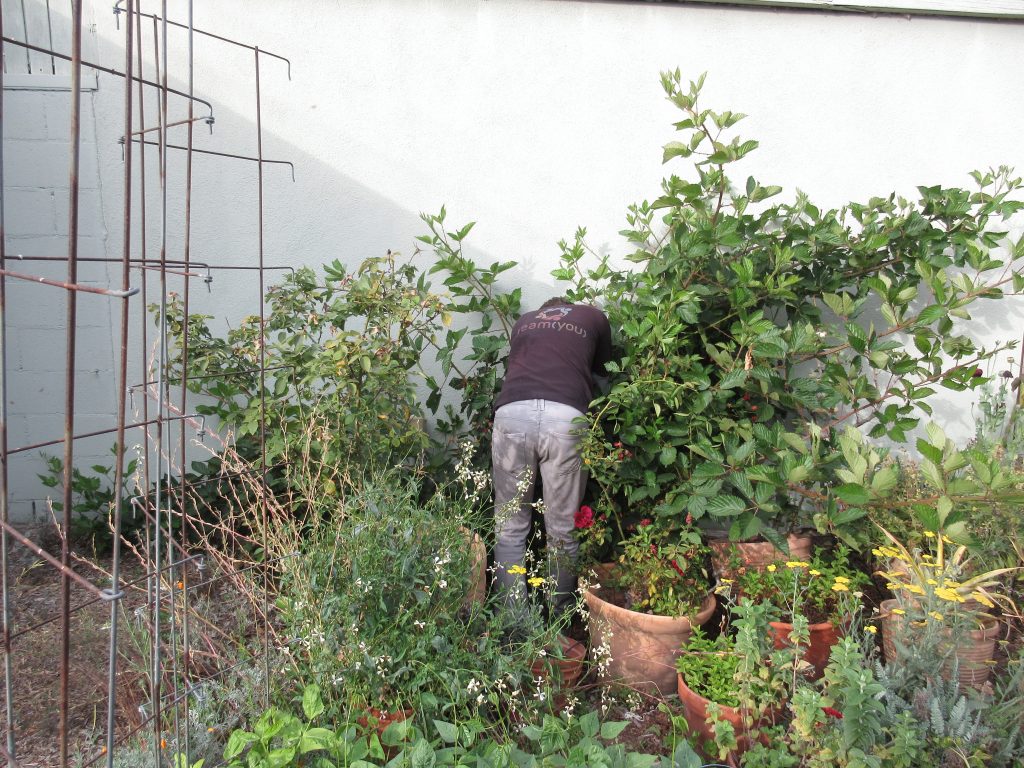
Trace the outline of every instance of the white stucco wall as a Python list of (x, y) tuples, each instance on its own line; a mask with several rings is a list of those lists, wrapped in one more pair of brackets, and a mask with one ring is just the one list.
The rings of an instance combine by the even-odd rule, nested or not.
[[(337, 258), (351, 264), (389, 248), (409, 253), (423, 228), (417, 214), (447, 206), (452, 222), (477, 221), (468, 252), (482, 261), (517, 260), (506, 286), (522, 286), (528, 305), (552, 294), (558, 241), (585, 224), (594, 248), (620, 254), (628, 249), (620, 236), (627, 204), (656, 196), (664, 173), (685, 171), (683, 162), (663, 169), (660, 146), (673, 139), (674, 108), (663, 99), (658, 72), (678, 67), (689, 77), (708, 71), (705, 105), (748, 113), (738, 130), (762, 145), (735, 173), (782, 185), (788, 198), (799, 188), (824, 207), (894, 192), (911, 196), (918, 184), (969, 184), (968, 171), (1002, 163), (1024, 168), (1024, 82), (1020, 77), (1024, 27), (1021, 22), (777, 10), (663, 3), (544, 0), (294, 0), (290, 2), (196, 3), (195, 25), (292, 59), (292, 80), (280, 61), (261, 59), (263, 156), (295, 162), (295, 183), (284, 166), (266, 166), (265, 243), (267, 264), (314, 265)], [(256, 264), (256, 170), (252, 163), (197, 156), (193, 184), (192, 259), (221, 263)], [(215, 104), (215, 133), (196, 127), (196, 147), (255, 155), (253, 52), (195, 37), (195, 93)], [(93, 103), (106, 254), (120, 255), (122, 82), (101, 74)], [(193, 306), (226, 322), (257, 311), (257, 282), (253, 273), (218, 273), (209, 294), (197, 280)], [(87, 0), (101, 64), (121, 68), (123, 39), (106, 0)], [(170, 159), (169, 258), (181, 258), (183, 162), (178, 154)], [(1019, 338), (1024, 307), (1018, 302), (982, 317), (989, 339)], [(184, 31), (170, 30), (171, 83), (186, 86)], [(959, 437), (971, 434), (969, 403), (949, 398), (943, 419)], [(156, 201), (156, 152), (147, 153), (151, 214)], [(152, 77), (152, 23), (144, 23), (147, 76)], [(170, 17), (185, 22), (188, 5), (172, 0)], [(171, 96), (171, 121), (185, 116), (184, 101)], [(156, 255), (158, 229), (150, 218), (149, 255)], [(171, 142), (184, 144), (184, 131), (172, 128)], [(154, 91), (145, 94), (153, 126)], [(144, 10), (158, 13), (160, 3), (146, 2)]]

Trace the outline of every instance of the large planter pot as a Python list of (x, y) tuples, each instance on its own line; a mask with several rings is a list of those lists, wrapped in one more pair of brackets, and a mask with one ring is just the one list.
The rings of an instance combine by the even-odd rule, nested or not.
[(676, 689), (676, 672), (674, 663), (688, 639), (694, 625), (698, 626), (708, 621), (715, 609), (716, 601), (710, 593), (705, 599), (699, 612), (693, 618), (693, 624), (688, 617), (664, 617), (633, 611), (614, 604), (613, 592), (604, 586), (585, 589), (584, 595), (590, 614), (591, 645), (601, 680), (607, 682), (620, 682), (640, 690), (663, 696), (671, 695)]
[[(713, 724), (708, 721), (708, 707), (711, 702), (690, 689), (681, 675), (677, 673), (677, 692), (683, 706), (689, 732), (695, 743), (696, 748), (708, 757), (714, 757), (717, 751), (708, 746), (714, 742)], [(751, 747), (744, 720), (743, 709), (721, 705), (719, 719), (731, 723), (736, 735), (738, 747), (730, 756), (730, 765), (736, 764), (736, 759)]]
[[(960, 638), (953, 654), (958, 662), (958, 679), (961, 687), (979, 689), (990, 677), (996, 642), (1000, 629), (999, 621), (987, 614), (978, 613), (979, 627), (967, 632)], [(893, 598), (880, 603), (883, 654), (887, 663), (893, 663), (897, 657), (896, 642), (911, 647), (915, 642), (915, 633), (923, 630), (912, 625), (905, 615), (894, 614), (892, 610), (899, 607), (899, 602)], [(952, 673), (953, 662), (951, 657), (943, 664), (942, 673), (948, 680)]]
[[(837, 643), (842, 634), (841, 630), (829, 622), (811, 624), (809, 628), (809, 644), (803, 655), (803, 659), (811, 665), (813, 672), (810, 677), (815, 680), (821, 678), (828, 663), (832, 647)], [(780, 649), (787, 646), (792, 628), (792, 624), (783, 622), (769, 622), (769, 631), (775, 648)]]
[(739, 568), (761, 570), (770, 563), (782, 560), (794, 560), (807, 561), (811, 558), (812, 541), (809, 535), (789, 534), (786, 539), (790, 551), (788, 555), (767, 541), (741, 541), (733, 542), (726, 539), (712, 539), (708, 543), (712, 551), (712, 560), (716, 573), (720, 576), (735, 578), (739, 570), (730, 563), (735, 553), (740, 562)]

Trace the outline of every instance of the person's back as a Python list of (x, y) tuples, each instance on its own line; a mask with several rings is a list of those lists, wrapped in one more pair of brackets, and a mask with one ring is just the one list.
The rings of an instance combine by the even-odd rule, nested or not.
[[(578, 545), (572, 534), (574, 515), (581, 504), (587, 477), (579, 456), (582, 422), (594, 393), (594, 375), (602, 375), (611, 353), (610, 327), (605, 314), (595, 307), (553, 299), (534, 312), (525, 313), (513, 327), (506, 378), (496, 402), (492, 446), (496, 525), (495, 565), (497, 586), (507, 591), (510, 603), (526, 595), (522, 569), (530, 527), (535, 478), (539, 470), (543, 483), (545, 531), (556, 585), (551, 612), (558, 618), (571, 605), (576, 584), (574, 562)], [(524, 490), (518, 486), (528, 472), (530, 482)]]

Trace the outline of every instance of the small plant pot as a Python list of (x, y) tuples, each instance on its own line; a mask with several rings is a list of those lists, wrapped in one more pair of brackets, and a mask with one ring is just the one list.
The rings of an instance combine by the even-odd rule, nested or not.
[[(816, 680), (822, 676), (828, 663), (832, 647), (837, 643), (842, 634), (841, 630), (830, 622), (816, 623), (809, 626), (809, 644), (803, 655), (803, 659), (811, 665), (813, 672), (810, 677)], [(781, 649), (787, 646), (793, 625), (785, 622), (769, 622), (769, 633), (776, 649)]]
[[(413, 716), (414, 712), (413, 708), (390, 711), (384, 711), (370, 706), (364, 714), (357, 718), (357, 722), (362, 728), (367, 729), (373, 728), (379, 739), (387, 728), (394, 723), (406, 721)], [(397, 747), (381, 744), (387, 759), (393, 758), (398, 751)]]
[(688, 640), (694, 625), (699, 626), (708, 621), (714, 612), (717, 603), (710, 593), (705, 599), (700, 610), (693, 618), (659, 616), (633, 611), (614, 604), (613, 591), (603, 587), (585, 589), (584, 595), (590, 614), (590, 626), (593, 661), (598, 667), (600, 679), (604, 682), (618, 682), (643, 691), (664, 697), (672, 694), (676, 688), (675, 660)]
[[(684, 709), (685, 717), (691, 737), (696, 747), (707, 757), (716, 757), (716, 751), (713, 747), (714, 741), (713, 723), (709, 722), (708, 709), (711, 702), (690, 689), (681, 674), (677, 673), (677, 692)], [(736, 734), (738, 749), (730, 755), (733, 765), (736, 759), (749, 749), (750, 741), (744, 721), (749, 722), (750, 718), (744, 716), (744, 712), (739, 708), (720, 705), (720, 720), (731, 723)]]
[(708, 543), (712, 551), (712, 560), (716, 573), (723, 577), (734, 578), (738, 575), (736, 570), (729, 565), (735, 551), (742, 564), (740, 568), (762, 570), (770, 563), (786, 559), (806, 561), (811, 558), (812, 541), (809, 535), (789, 534), (786, 539), (790, 551), (788, 555), (777, 548), (770, 542), (761, 540), (755, 541), (741, 541), (733, 542), (725, 539), (711, 540)]
[[(1000, 630), (1000, 623), (989, 614), (977, 613), (976, 617), (979, 623), (979, 628), (967, 632), (959, 639), (954, 652), (958, 665), (958, 679), (962, 688), (980, 689), (991, 675), (996, 643)], [(899, 607), (899, 602), (894, 598), (880, 603), (883, 655), (887, 663), (895, 663), (898, 656), (896, 646), (898, 642), (908, 647), (915, 643), (915, 633), (922, 631), (910, 623), (905, 615), (894, 614), (892, 610)], [(951, 657), (943, 663), (942, 674), (946, 680), (952, 675), (953, 661)], [(944, 630), (948, 636), (950, 630)]]
[(575, 686), (582, 676), (587, 650), (584, 644), (576, 640), (561, 635), (559, 639), (561, 647), (562, 657), (557, 658), (549, 654), (535, 661), (530, 669), (534, 678), (541, 678), (546, 681), (555, 678), (554, 686), (560, 690), (568, 690)]

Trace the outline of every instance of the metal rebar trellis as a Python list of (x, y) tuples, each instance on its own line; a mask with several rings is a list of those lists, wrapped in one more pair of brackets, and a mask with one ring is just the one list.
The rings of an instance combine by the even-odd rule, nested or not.
[[(123, 39), (123, 64), (119, 67), (83, 60), (83, 0), (70, 0), (69, 47), (60, 46), (46, 0), (45, 38), (32, 38), (27, 20), (18, 34), (4, 29), (4, 0), (0, 0), (0, 93), (13, 51), (23, 56), (30, 75), (35, 55), (55, 73), (58, 61), (70, 74), (67, 254), (8, 254), (5, 227), (3, 98), (0, 102), (0, 555), (6, 740), (0, 751), (9, 766), (18, 766), (18, 702), (14, 687), (19, 671), (13, 660), (16, 643), (42, 627), (60, 623), (59, 697), (56, 716), (59, 766), (112, 764), (119, 744), (150, 730), (154, 765), (171, 764), (166, 744), (190, 756), (188, 713), (190, 694), (205, 682), (203, 676), (188, 668), (193, 657), (188, 605), (190, 592), (208, 585), (204, 580), (191, 584), (188, 564), (202, 561), (182, 519), (190, 487), (185, 467), (190, 439), (206, 434), (205, 420), (192, 414), (188, 382), (203, 377), (189, 375), (189, 322), (184, 322), (177, 349), (178, 376), (170, 375), (168, 303), (172, 281), (179, 281), (184, 318), (190, 317), (192, 280), (199, 279), (209, 291), (217, 270), (249, 270), (257, 272), (260, 327), (265, 334), (266, 272), (292, 268), (264, 263), (264, 166), (290, 162), (264, 158), (260, 66), (264, 56), (291, 65), (280, 55), (194, 27), (192, 0), (183, 0), (187, 19), (170, 19), (166, 0), (152, 13), (141, 8), (142, 0), (118, 0), (113, 12)], [(10, 348), (9, 286), (63, 292), (65, 315), (63, 436), (14, 446), (8, 428), (12, 416), (8, 383)], [(97, 125), (97, 140), (119, 141), (123, 148), (123, 203), (119, 258), (79, 255), (82, 72), (123, 79), (123, 126), (118, 135), (102, 136), (109, 127)], [(192, 259), (193, 164), (200, 159), (213, 164), (238, 160), (255, 163), (256, 252), (242, 264), (218, 264)], [(126, 508), (118, 491), (111, 502), (113, 545), (106, 579), (80, 573), (68, 544), (73, 520), (73, 474), (79, 440), (106, 434), (114, 434), (114, 488), (125, 486), (125, 460), (130, 446), (138, 446), (140, 465), (138, 484), (146, 491)], [(195, 37), (252, 52), (256, 156), (195, 147), (194, 125), (202, 120), (213, 132), (215, 99), (195, 95)], [(97, 602), (110, 604), (104, 738), (73, 755), (69, 721), (73, 616)], [(10, 520), (10, 458), (51, 445), (63, 446), (59, 557), (25, 534)], [(116, 340), (111, 385), (117, 396), (112, 426), (96, 430), (76, 430), (77, 333), (83, 314), (93, 310), (86, 302), (116, 301), (116, 321), (109, 330)], [(149, 694), (143, 717), (128, 728), (119, 723), (119, 632), (129, 591), (145, 593), (145, 607), (152, 630), (149, 646)], [(13, 547), (26, 547), (60, 579), (60, 604), (55, 614), (22, 627), (13, 622), (12, 583), (9, 560)], [(145, 522), (144, 572), (125, 579), (122, 568), (121, 533), (126, 515), (140, 511)], [(179, 187), (169, 183), (169, 150), (184, 153), (181, 221), (170, 219), (171, 197)], [(120, 265), (120, 280), (101, 287), (79, 277), (82, 264)], [(261, 399), (259, 435), (264, 433), (267, 406), (261, 397), (269, 369), (262, 343), (257, 367), (238, 371), (259, 376)], [(34, 265), (65, 264), (64, 279), (34, 273)], [(263, 440), (258, 467), (248, 474), (262, 483), (269, 470)], [(158, 306), (156, 337), (151, 340), (146, 307), (151, 300)], [(171, 48), (185, 67), (172, 75), (185, 85), (171, 88)], [(130, 384), (129, 369), (133, 357), (139, 360), (141, 384)], [(154, 185), (151, 155), (147, 180), (147, 156), (155, 150), (158, 175)], [(181, 238), (181, 253), (171, 253), (171, 231)], [(159, 256), (147, 256), (149, 238), (159, 242)], [(25, 17), (25, 0), (5, 0), (12, 5)], [(171, 132), (184, 132), (183, 143), (170, 143)], [(85, 599), (73, 602), (72, 586), (85, 593)], [(156, 108), (147, 113), (146, 99), (156, 96)], [(151, 37), (152, 53), (144, 53), (147, 33)], [(263, 618), (270, 612), (265, 593)], [(231, 667), (210, 674), (222, 677)]]

